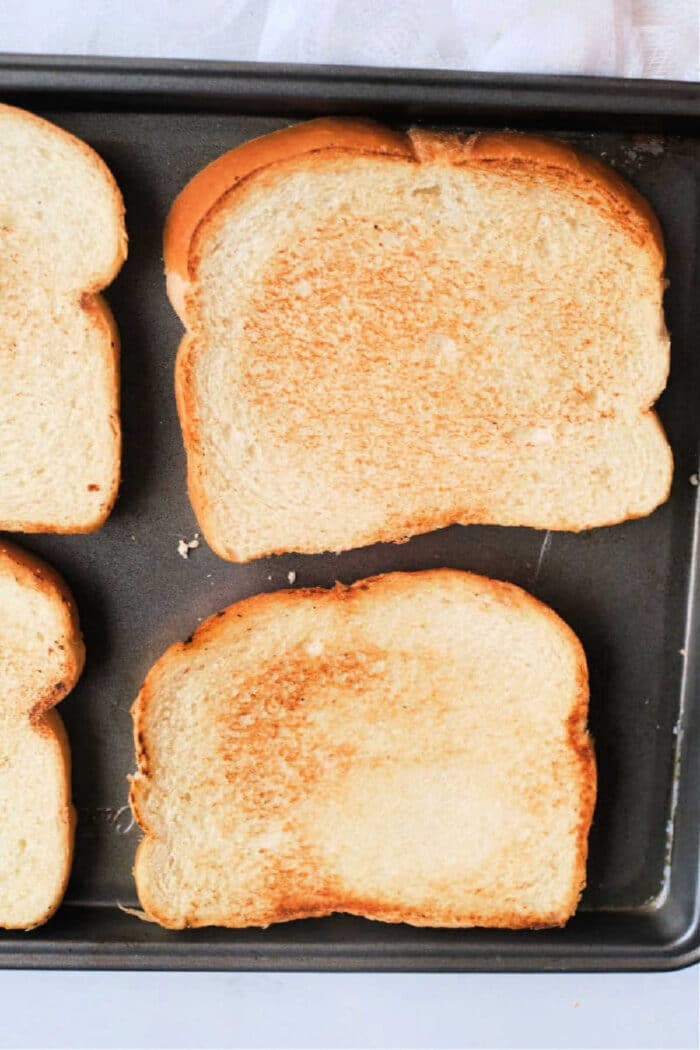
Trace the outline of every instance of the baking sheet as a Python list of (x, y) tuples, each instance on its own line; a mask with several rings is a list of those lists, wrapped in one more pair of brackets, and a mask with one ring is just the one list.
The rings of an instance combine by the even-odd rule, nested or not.
[[(688, 479), (697, 471), (700, 428), (697, 249), (700, 154), (696, 120), (700, 95), (692, 85), (657, 85), (626, 95), (623, 85), (609, 81), (607, 92), (570, 78), (467, 78), (396, 73), (393, 83), (377, 71), (295, 71), (200, 64), (77, 63), (73, 71), (43, 60), (13, 60), (0, 67), (0, 97), (33, 109), (90, 142), (107, 161), (125, 194), (130, 257), (108, 294), (122, 337), (123, 481), (117, 506), (104, 528), (90, 536), (15, 536), (22, 545), (46, 558), (67, 579), (78, 604), (89, 657), (80, 683), (60, 708), (72, 742), (74, 798), (79, 818), (73, 874), (65, 903), (52, 923), (28, 935), (0, 934), (0, 964), (54, 966), (271, 967), (475, 969), (648, 968), (681, 965), (698, 956), (700, 925), (698, 921), (698, 678), (694, 636), (697, 490)], [(556, 135), (616, 166), (649, 198), (662, 221), (668, 252), (667, 318), (672, 337), (672, 372), (658, 407), (674, 451), (676, 470), (671, 500), (648, 518), (579, 535), (490, 527), (452, 527), (397, 545), (379, 545), (335, 555), (275, 557), (240, 566), (224, 563), (203, 542), (183, 559), (177, 545), (199, 533), (185, 492), (185, 462), (173, 396), (173, 364), (182, 328), (165, 298), (160, 237), (169, 205), (187, 180), (210, 160), (241, 142), (318, 112), (355, 112), (402, 126), (413, 120), (468, 130), (481, 125), (527, 127)], [(419, 569), (442, 564), (517, 582), (551, 606), (572, 626), (585, 645), (591, 676), (591, 721), (599, 767), (599, 797), (590, 842), (588, 884), (579, 913), (564, 930), (534, 932), (413, 930), (342, 916), (288, 924), (265, 931), (163, 931), (122, 912), (117, 905), (136, 905), (130, 867), (138, 838), (127, 804), (127, 776), (134, 766), (129, 707), (148, 668), (171, 642), (189, 636), (202, 619), (243, 596), (289, 587), (288, 573), (296, 573), (295, 586), (328, 586), (380, 572)]]

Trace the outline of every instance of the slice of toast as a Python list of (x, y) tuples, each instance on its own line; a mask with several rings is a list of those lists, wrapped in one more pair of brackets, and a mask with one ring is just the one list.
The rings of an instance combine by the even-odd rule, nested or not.
[(116, 497), (120, 472), (120, 449), (118, 336), (112, 316), (99, 291), (114, 279), (127, 253), (122, 197), (106, 165), (89, 146), (56, 126), (25, 111), (0, 104), (0, 529), (19, 531), (83, 532), (95, 529), (107, 518)]
[(83, 668), (84, 650), (75, 607), (67, 588), (54, 571), (36, 558), (0, 540), (0, 756), (0, 928), (29, 929), (46, 921), (55, 911), (63, 895), (71, 867), (75, 818), (70, 799), (70, 750), (61, 719), (52, 708), (72, 690)]
[(595, 762), (587, 731), (588, 681), (584, 652), (572, 631), (548, 608), (517, 587), (452, 569), (387, 575), (330, 590), (302, 590), (258, 596), (232, 606), (204, 623), (189, 642), (173, 645), (150, 671), (132, 710), (139, 767), (131, 788), (132, 811), (146, 834), (137, 851), (135, 874), (139, 897), (147, 916), (166, 926), (256, 926), (339, 911), (410, 925), (533, 927), (563, 924), (575, 910), (584, 883), (588, 833), (595, 799)]
[(190, 498), (204, 534), (218, 555), (236, 562), (283, 551), (319, 552), (400, 539), (459, 521), (579, 531), (647, 514), (667, 498), (672, 474), (671, 452), (652, 406), (664, 387), (669, 365), (669, 342), (662, 311), (664, 251), (660, 228), (648, 204), (610, 168), (555, 141), (508, 133), (481, 134), (466, 138), (420, 130), (401, 134), (364, 122), (321, 119), (245, 143), (201, 171), (176, 199), (165, 230), (164, 249), (169, 295), (187, 330), (177, 359), (176, 388), (187, 457)]

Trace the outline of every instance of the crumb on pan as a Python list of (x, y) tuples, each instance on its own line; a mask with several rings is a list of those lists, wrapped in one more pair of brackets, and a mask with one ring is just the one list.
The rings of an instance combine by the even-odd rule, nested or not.
[(188, 559), (190, 550), (198, 548), (200, 544), (198, 532), (196, 533), (193, 539), (188, 541), (181, 538), (178, 542), (177, 549), (180, 556), (184, 559)]

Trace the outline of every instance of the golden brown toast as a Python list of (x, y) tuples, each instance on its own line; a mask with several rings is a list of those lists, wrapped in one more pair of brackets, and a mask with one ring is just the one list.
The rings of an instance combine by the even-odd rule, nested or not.
[(206, 538), (220, 556), (239, 562), (276, 552), (338, 550), (406, 537), (457, 522), (579, 530), (647, 514), (667, 498), (672, 472), (671, 452), (652, 406), (666, 383), (670, 350), (662, 312), (664, 253), (660, 228), (649, 206), (629, 184), (598, 161), (555, 141), (504, 132), (461, 137), (416, 129), (402, 134), (365, 122), (324, 119), (289, 128), (238, 147), (199, 173), (175, 201), (166, 227), (164, 248), (169, 294), (187, 329), (178, 357), (176, 387), (187, 456), (190, 497)]
[(139, 767), (130, 791), (134, 814), (145, 833), (134, 865), (138, 894), (147, 916), (168, 927), (216, 925), (240, 927), (341, 912), (414, 925), (531, 927), (564, 924), (575, 909), (584, 883), (588, 833), (595, 799), (595, 763), (586, 727), (588, 692), (586, 661), (579, 640), (551, 610), (517, 587), (451, 569), (380, 576), (330, 590), (302, 590), (260, 595), (234, 605), (203, 624), (189, 642), (173, 645), (150, 671), (132, 710)]

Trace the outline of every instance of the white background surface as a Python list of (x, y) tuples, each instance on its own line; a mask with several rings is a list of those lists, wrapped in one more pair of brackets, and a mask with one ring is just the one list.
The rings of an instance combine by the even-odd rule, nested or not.
[[(639, 1048), (698, 1048), (699, 967), (671, 975), (497, 975), (91, 974), (0, 972), (0, 1047), (290, 1047), (328, 1047)], [(571, 72), (698, 79), (698, 0), (461, 0), (203, 0), (134, 0), (98, 2), (24, 0), (21, 4), (0, 0), (0, 51), (356, 63), (510, 71)]]
[(669, 1050), (697, 1047), (697, 972), (686, 970), (675, 974), (625, 975), (406, 975), (200, 974), (0, 974), (0, 1045), (23, 1047), (109, 1047), (190, 1048), (228, 1047), (343, 1048), (537, 1048), (541, 1050), (573, 1048), (665, 1048)]

